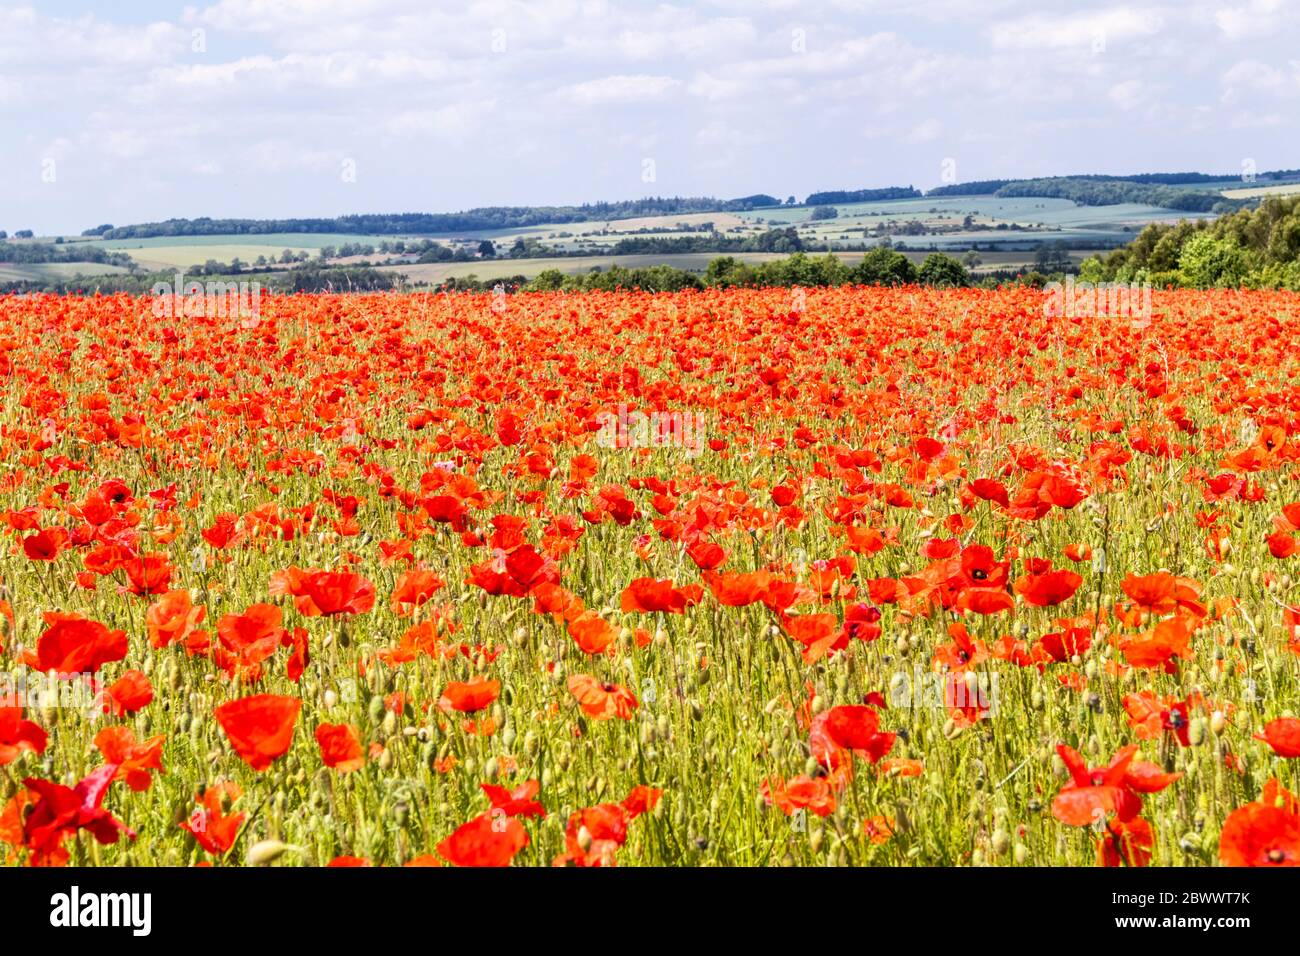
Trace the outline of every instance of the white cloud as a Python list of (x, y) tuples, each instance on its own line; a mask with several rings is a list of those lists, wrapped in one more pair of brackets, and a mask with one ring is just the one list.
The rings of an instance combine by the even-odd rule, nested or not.
[(592, 106), (633, 103), (659, 100), (681, 85), (681, 81), (670, 76), (639, 74), (617, 74), (566, 86), (559, 91), (560, 95), (580, 105)]
[(905, 141), (912, 144), (922, 144), (930, 142), (938, 138), (943, 133), (943, 124), (936, 120), (930, 119), (915, 126), (906, 134)]
[(1158, 33), (1166, 21), (1160, 10), (1142, 10), (1131, 7), (1116, 7), (1106, 10), (1071, 14), (1064, 16), (1032, 15), (991, 25), (987, 32), (995, 48), (1021, 50), (1054, 50), (1069, 48), (1091, 51), (1098, 48), (1109, 50), (1113, 45), (1137, 38), (1148, 37)]
[(1110, 101), (1123, 110), (1133, 110), (1142, 104), (1146, 98), (1147, 92), (1143, 83), (1137, 80), (1128, 80), (1111, 86), (1107, 94)]
[[(99, 221), (125, 222), (176, 215), (284, 215), (624, 198), (656, 191), (739, 194), (935, 181), (941, 152), (957, 155), (965, 178), (1184, 168), (1235, 168), (1237, 155), (1275, 156), (1277, 166), (1294, 166), (1300, 74), (1293, 38), (1300, 33), (1298, 0), (993, 0), (977, 5), (961, 0), (618, 0), (478, 0), (463, 5), (413, 0), (187, 0), (153, 0), (149, 21), (97, 0), (98, 10), (51, 15), (38, 3), (0, 0), (0, 104), (6, 120), (0, 148), (2, 228), (80, 229)], [(58, 191), (25, 189), (48, 148), (60, 153)], [(1127, 113), (1141, 121), (1149, 136), (1125, 138), (1105, 135)], [(660, 179), (652, 190), (639, 177), (641, 157), (655, 157)], [(343, 158), (355, 158), (361, 174), (344, 190), (338, 172)], [(203, 50), (191, 47), (194, 29), (205, 30)]]
[(1215, 22), (1221, 32), (1229, 39), (1234, 41), (1264, 36), (1274, 33), (1279, 30), (1279, 18), (1295, 11), (1289, 10), (1282, 0), (1251, 0), (1244, 5), (1223, 7), (1217, 10), (1214, 15)]

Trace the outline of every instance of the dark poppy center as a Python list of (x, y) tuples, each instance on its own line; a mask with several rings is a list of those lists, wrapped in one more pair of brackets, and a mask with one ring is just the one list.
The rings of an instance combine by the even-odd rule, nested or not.
[(976, 568), (971, 573), (972, 577), (977, 580), (985, 580), (988, 578), (988, 574), (983, 568)]
[(607, 682), (601, 685), (603, 691), (607, 693), (612, 693), (615, 689), (615, 685)]
[(1286, 860), (1286, 855), (1283, 850), (1275, 848), (1269, 851), (1267, 855), (1269, 862), (1276, 864), (1280, 864)]

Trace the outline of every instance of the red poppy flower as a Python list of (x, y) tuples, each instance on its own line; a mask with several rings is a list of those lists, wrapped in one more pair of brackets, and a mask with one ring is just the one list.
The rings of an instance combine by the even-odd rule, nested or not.
[(747, 573), (731, 573), (706, 571), (703, 575), (706, 584), (721, 605), (737, 607), (746, 606), (762, 599), (764, 593), (773, 580), (770, 572), (762, 571)]
[(424, 604), (446, 585), (444, 580), (432, 571), (420, 569), (412, 569), (401, 576), (395, 584), (391, 599), (393, 611), (402, 616), (409, 616), (419, 607)]
[(621, 803), (606, 803), (580, 810), (570, 815), (566, 825), (565, 838), (565, 852), (554, 860), (555, 866), (606, 867), (615, 865), (615, 853), (626, 841), (629, 825), (639, 816), (653, 809), (662, 797), (662, 790), (641, 785), (634, 788)]
[(146, 612), (146, 628), (152, 647), (164, 648), (176, 642), (187, 640), (206, 617), (206, 608), (193, 605), (189, 590), (180, 589), (166, 592), (150, 605)]
[(165, 553), (152, 553), (125, 561), (122, 566), (127, 576), (129, 583), (126, 590), (130, 593), (138, 595), (154, 595), (166, 592), (174, 569)]
[(10, 763), (25, 751), (41, 754), (45, 751), (47, 743), (46, 731), (33, 722), (22, 718), (22, 707), (0, 707), (0, 767)]
[(27, 652), (24, 659), (28, 665), (43, 673), (53, 671), (65, 676), (97, 672), (103, 665), (126, 658), (129, 646), (125, 630), (111, 630), (102, 624), (73, 613), (46, 612), (43, 617), (48, 626), (38, 639), (35, 653)]
[(267, 694), (261, 694), (229, 701), (215, 709), (214, 715), (238, 755), (257, 772), (263, 771), (287, 752), (292, 742), (294, 726), (303, 701), (297, 698)]
[(242, 795), (238, 785), (231, 781), (217, 786), (209, 787), (196, 799), (200, 805), (188, 819), (179, 825), (191, 833), (202, 848), (208, 853), (220, 856), (226, 854), (234, 844), (246, 816), (245, 812), (226, 813), (228, 807)]
[(501, 682), (480, 677), (468, 682), (451, 682), (446, 685), (438, 703), (439, 708), (445, 711), (452, 710), (467, 713), (473, 713), (488, 707), (499, 697)]
[(1285, 717), (1272, 720), (1265, 725), (1263, 734), (1256, 734), (1254, 738), (1268, 743), (1277, 755), (1286, 758), (1300, 757), (1300, 719)]
[(492, 784), (484, 783), (479, 786), (488, 797), (494, 809), (499, 810), (510, 816), (516, 816), (545, 818), (546, 812), (541, 803), (534, 799), (540, 788), (539, 781), (531, 780), (511, 790)]
[(608, 649), (617, 635), (613, 626), (594, 610), (587, 610), (568, 623), (567, 628), (568, 632), (578, 645), (581, 650), (590, 655), (597, 655)]
[(118, 768), (115, 779), (123, 779), (132, 791), (141, 792), (149, 789), (152, 781), (151, 771), (164, 772), (162, 761), (162, 749), (166, 735), (157, 735), (142, 743), (137, 743), (134, 732), (127, 726), (106, 727), (97, 733), (93, 742), (108, 764), (116, 764)]
[(116, 843), (123, 832), (135, 840), (135, 832), (123, 824), (101, 805), (118, 771), (117, 764), (106, 764), (90, 774), (73, 788), (45, 780), (27, 777), (23, 784), (36, 795), (32, 808), (23, 825), (24, 844), (33, 854), (33, 862), (61, 865), (68, 859), (62, 843), (84, 828), (101, 844)]
[(1164, 774), (1155, 765), (1135, 760), (1138, 749), (1137, 744), (1130, 744), (1118, 751), (1108, 766), (1089, 770), (1082, 757), (1070, 747), (1061, 744), (1056, 748), (1071, 775), (1071, 781), (1059, 792), (1052, 805), (1053, 816), (1065, 823), (1077, 826), (1090, 826), (1113, 815), (1123, 822), (1131, 821), (1141, 810), (1140, 793), (1151, 793), (1163, 789), (1182, 775), (1178, 774)]
[(1233, 811), (1225, 820), (1221, 829), (1219, 849), (1220, 860), (1227, 866), (1252, 867), (1289, 867), (1300, 866), (1300, 816), (1293, 807), (1279, 806), (1263, 802), (1247, 804)]
[(348, 724), (321, 724), (316, 728), (315, 737), (320, 749), (322, 760), (326, 766), (345, 773), (360, 769), (365, 764), (365, 756), (355, 727)]
[(626, 688), (615, 683), (603, 682), (593, 676), (582, 674), (569, 676), (568, 689), (578, 702), (585, 714), (596, 719), (618, 718), (626, 720), (631, 718), (633, 711), (639, 706), (635, 696)]
[(132, 669), (123, 673), (121, 677), (107, 688), (105, 695), (106, 712), (116, 716), (134, 713), (144, 708), (153, 700), (154, 692), (149, 677), (139, 670)]
[(1154, 833), (1150, 823), (1138, 817), (1128, 821), (1112, 818), (1107, 822), (1106, 831), (1098, 840), (1098, 866), (1117, 867), (1122, 864), (1132, 867), (1144, 867), (1149, 863), (1154, 847)]
[(298, 612), (307, 617), (365, 613), (372, 609), (377, 598), (374, 584), (361, 575), (346, 571), (307, 571), (300, 574), (295, 580), (291, 579), (291, 589)]
[(1063, 568), (1039, 574), (1030, 574), (1022, 576), (1015, 582), (1014, 589), (1030, 605), (1041, 607), (1057, 605), (1071, 598), (1082, 584), (1082, 576)]
[(789, 816), (800, 810), (809, 810), (821, 817), (829, 816), (836, 808), (836, 798), (826, 777), (810, 777), (801, 775), (784, 782), (778, 779), (764, 781), (761, 787), (761, 793), (768, 805), (775, 805)]
[(53, 561), (67, 544), (69, 537), (68, 532), (62, 528), (50, 528), (24, 538), (22, 543), (25, 555), (32, 561)]
[(699, 585), (691, 585), (677, 589), (670, 580), (659, 580), (647, 577), (641, 577), (633, 580), (621, 594), (621, 607), (624, 612), (639, 612), (643, 613), (662, 612), (680, 614), (701, 600), (704, 589)]
[(1176, 590), (1176, 578), (1165, 571), (1154, 574), (1145, 576), (1128, 575), (1121, 583), (1121, 588), (1136, 604), (1157, 614), (1171, 613), (1177, 607)]
[(520, 821), (502, 811), (495, 809), (476, 817), (461, 826), (436, 847), (438, 854), (453, 865), (464, 867), (500, 867), (509, 866), (516, 854), (530, 843), (528, 835)]

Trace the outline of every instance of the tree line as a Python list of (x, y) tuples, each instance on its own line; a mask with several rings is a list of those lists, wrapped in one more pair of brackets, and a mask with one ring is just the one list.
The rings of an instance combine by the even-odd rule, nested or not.
[(1300, 195), (1266, 198), (1255, 210), (1242, 210), (1213, 220), (1181, 221), (1175, 224), (1151, 223), (1129, 244), (1107, 255), (1088, 258), (1080, 265), (1080, 278), (1089, 281), (1149, 282), (1154, 286), (1281, 288), (1300, 291)]

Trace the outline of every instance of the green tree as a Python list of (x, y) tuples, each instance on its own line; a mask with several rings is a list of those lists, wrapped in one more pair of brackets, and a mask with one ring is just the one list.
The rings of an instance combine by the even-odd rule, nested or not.
[(552, 268), (544, 270), (535, 277), (530, 284), (531, 288), (536, 291), (556, 291), (564, 287), (565, 281), (565, 276), (560, 270)]
[(1183, 246), (1179, 261), (1179, 267), (1186, 282), (1199, 288), (1240, 285), (1250, 270), (1250, 264), (1244, 250), (1229, 238), (1216, 239), (1206, 232), (1193, 237)]
[(927, 257), (918, 271), (918, 279), (922, 284), (939, 287), (948, 287), (965, 286), (970, 284), (969, 274), (959, 261), (941, 253), (933, 253)]
[(909, 259), (886, 244), (877, 246), (867, 253), (859, 264), (850, 271), (849, 281), (864, 285), (898, 285), (911, 284), (917, 282), (917, 271)]

